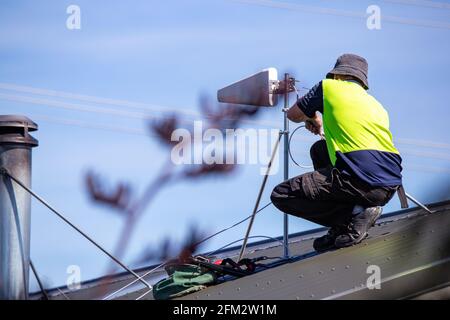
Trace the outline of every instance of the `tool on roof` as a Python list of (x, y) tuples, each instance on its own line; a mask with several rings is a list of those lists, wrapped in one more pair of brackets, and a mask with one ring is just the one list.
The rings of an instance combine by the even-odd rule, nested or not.
[(273, 257), (263, 256), (250, 259), (246, 258), (236, 262), (230, 258), (220, 259), (214, 261), (202, 256), (188, 257), (183, 262), (175, 261), (168, 263), (165, 267), (168, 277), (156, 283), (153, 289), (153, 295), (155, 299), (160, 300), (170, 299), (180, 297), (198, 291), (202, 290), (207, 287), (219, 283), (219, 278), (226, 277), (231, 277), (240, 278), (254, 273), (260, 268), (266, 269), (268, 267), (257, 262), (273, 259), (279, 259), (279, 257)]

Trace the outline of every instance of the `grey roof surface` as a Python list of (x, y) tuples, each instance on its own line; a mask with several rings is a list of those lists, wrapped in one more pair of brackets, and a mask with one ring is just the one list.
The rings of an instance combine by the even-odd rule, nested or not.
[[(238, 300), (257, 299), (377, 299), (432, 298), (431, 292), (448, 293), (444, 288), (450, 285), (450, 206), (450, 201), (429, 205), (436, 212), (430, 215), (418, 207), (382, 216), (375, 227), (370, 230), (370, 236), (361, 244), (348, 248), (317, 254), (312, 250), (312, 240), (326, 232), (323, 228), (295, 234), (290, 237), (290, 248), (293, 260), (257, 273), (209, 287), (199, 292), (182, 297), (181, 299), (225, 299)], [(99, 299), (131, 282), (133, 278), (125, 273), (114, 276), (112, 280), (96, 279), (84, 283), (81, 289), (72, 292), (62, 288), (50, 291), (51, 299)], [(270, 240), (249, 244), (247, 257), (268, 256), (274, 257), (282, 255), (282, 246), (278, 241)], [(139, 282), (114, 297), (118, 299), (136, 299), (149, 291)], [(381, 289), (368, 289), (366, 284), (369, 276), (368, 267), (376, 265), (381, 269)], [(161, 268), (144, 278), (152, 284), (166, 276), (165, 271)], [(236, 258), (239, 253), (239, 246), (219, 252), (218, 256)], [(153, 299), (152, 293), (148, 293), (142, 299)], [(137, 270), (140, 275), (153, 267)]]

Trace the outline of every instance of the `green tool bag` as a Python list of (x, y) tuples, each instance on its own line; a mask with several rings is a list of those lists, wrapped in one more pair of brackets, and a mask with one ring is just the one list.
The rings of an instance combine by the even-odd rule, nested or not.
[(156, 300), (164, 300), (178, 297), (204, 289), (208, 285), (216, 283), (217, 275), (213, 272), (203, 267), (190, 264), (180, 264), (176, 265), (170, 265), (165, 268), (169, 276), (169, 277), (156, 283), (153, 288), (153, 295)]

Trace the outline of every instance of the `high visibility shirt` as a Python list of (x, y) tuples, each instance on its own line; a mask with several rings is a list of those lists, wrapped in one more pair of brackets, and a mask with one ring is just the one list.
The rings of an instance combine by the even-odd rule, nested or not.
[(298, 100), (297, 105), (308, 117), (313, 117), (316, 111), (323, 113), (323, 123), (329, 157), (332, 165), (344, 173), (358, 178), (372, 186), (394, 186), (401, 185), (402, 158), (393, 143), (392, 135), (389, 129), (389, 116), (383, 106), (360, 85), (356, 82), (330, 79), (325, 79), (318, 84), (303, 97)]

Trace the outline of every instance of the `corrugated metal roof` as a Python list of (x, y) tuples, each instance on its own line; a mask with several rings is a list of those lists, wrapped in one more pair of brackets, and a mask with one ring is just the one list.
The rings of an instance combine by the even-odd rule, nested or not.
[[(320, 254), (316, 254), (312, 248), (312, 240), (326, 232), (323, 228), (295, 234), (290, 237), (290, 251), (295, 258), (290, 262), (241, 278), (229, 281), (213, 286), (201, 291), (181, 298), (182, 299), (343, 299), (388, 299), (411, 298), (450, 284), (450, 201), (429, 206), (438, 212), (429, 214), (421, 209), (415, 208), (384, 215), (370, 232), (370, 237), (362, 243), (352, 247)], [(104, 279), (97, 279), (84, 283), (81, 289), (76, 291), (65, 291), (66, 297), (72, 299), (94, 299), (118, 289), (133, 280), (128, 274), (118, 274), (106, 283)], [(278, 241), (259, 241), (250, 245), (248, 257), (264, 256), (282, 256), (282, 248)], [(381, 273), (381, 289), (368, 290), (366, 283), (369, 276), (368, 266), (379, 266)], [(126, 294), (116, 298), (125, 299), (136, 299), (148, 290), (138, 283), (128, 289)], [(158, 270), (145, 279), (150, 283), (154, 283), (165, 276), (164, 270)], [(219, 256), (236, 257), (239, 253), (239, 246), (219, 252)], [(52, 290), (53, 299), (66, 299), (58, 290)], [(140, 275), (153, 267), (149, 267), (138, 270)], [(151, 293), (143, 298), (152, 299)]]

